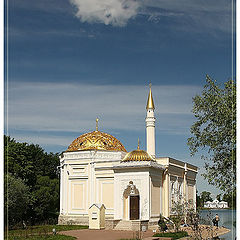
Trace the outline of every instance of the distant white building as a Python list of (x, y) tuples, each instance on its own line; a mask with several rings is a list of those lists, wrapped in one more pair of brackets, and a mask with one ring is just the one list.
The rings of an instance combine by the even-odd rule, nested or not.
[(214, 202), (207, 201), (204, 205), (205, 208), (228, 208), (228, 203), (224, 201), (219, 202), (216, 198), (215, 200), (212, 201)]

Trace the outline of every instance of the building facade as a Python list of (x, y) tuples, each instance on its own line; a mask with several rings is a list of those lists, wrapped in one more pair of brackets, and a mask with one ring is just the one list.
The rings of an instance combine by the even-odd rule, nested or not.
[(104, 204), (105, 210), (106, 227), (114, 229), (134, 229), (134, 225), (144, 224), (150, 228), (155, 228), (159, 219), (160, 214), (168, 218), (173, 212), (174, 203), (187, 201), (196, 209), (196, 183), (197, 167), (185, 162), (168, 157), (156, 157), (155, 152), (155, 126), (154, 105), (151, 87), (150, 88), (146, 110), (146, 151), (140, 149), (139, 144), (136, 150), (128, 152), (120, 141), (111, 135), (98, 130), (98, 119), (96, 123), (96, 130), (82, 135), (73, 141), (65, 152), (63, 152), (60, 158), (61, 179), (60, 184), (60, 207), (59, 224), (84, 224), (88, 225), (88, 208), (94, 204)]
[(204, 203), (204, 208), (228, 208), (228, 203), (224, 201), (219, 201), (216, 199), (211, 202), (212, 201), (206, 201), (208, 202)]

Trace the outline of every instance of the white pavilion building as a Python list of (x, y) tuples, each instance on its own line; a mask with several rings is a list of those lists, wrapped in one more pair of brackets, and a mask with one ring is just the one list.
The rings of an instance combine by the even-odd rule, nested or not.
[(219, 201), (216, 199), (211, 202), (212, 201), (206, 201), (208, 202), (204, 203), (204, 208), (228, 208), (228, 203), (224, 201)]
[(138, 143), (138, 148), (128, 153), (121, 142), (110, 134), (99, 131), (97, 122), (95, 131), (84, 134), (77, 138), (71, 143), (66, 151), (61, 154), (60, 161), (61, 176), (60, 181), (60, 207), (59, 224), (83, 224), (88, 225), (88, 209), (93, 204), (104, 204), (105, 210), (106, 227), (113, 229), (136, 229), (136, 226), (146, 225), (149, 228), (156, 228), (160, 214), (168, 218), (172, 213), (172, 205), (179, 200), (190, 202), (195, 209), (196, 207), (196, 183), (197, 167), (186, 162), (177, 160), (169, 157), (157, 157), (155, 154), (155, 119), (154, 112), (155, 108), (152, 93), (151, 86), (150, 89), (146, 109), (146, 151), (140, 149)]

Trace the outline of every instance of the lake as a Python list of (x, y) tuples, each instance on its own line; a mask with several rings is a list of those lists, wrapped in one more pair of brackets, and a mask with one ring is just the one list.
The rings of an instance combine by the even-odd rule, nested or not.
[[(205, 220), (200, 223), (210, 224), (212, 220), (215, 216), (217, 214), (218, 214), (220, 218), (219, 225), (221, 227), (223, 226), (231, 230), (232, 231), (228, 233), (221, 236), (220, 237), (221, 240), (234, 240), (236, 236), (236, 210), (226, 209), (212, 209), (208, 210), (200, 210), (200, 217)], [(233, 224), (235, 221), (235, 227)]]

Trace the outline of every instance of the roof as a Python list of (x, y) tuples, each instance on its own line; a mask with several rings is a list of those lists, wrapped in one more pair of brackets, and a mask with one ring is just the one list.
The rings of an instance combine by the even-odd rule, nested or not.
[(154, 104), (152, 93), (151, 89), (151, 85), (150, 83), (150, 88), (148, 97), (146, 109), (148, 110), (149, 109), (155, 109)]
[(93, 204), (89, 207), (89, 209), (93, 207), (94, 206), (95, 206), (99, 209), (101, 209), (103, 206), (106, 210), (106, 207), (103, 205), (105, 204), (95, 203)]
[(69, 152), (83, 150), (101, 150), (118, 151), (127, 152), (125, 148), (121, 142), (116, 138), (110, 134), (106, 133), (97, 130), (92, 132), (86, 133), (80, 136), (73, 141), (69, 146), (66, 152)]

